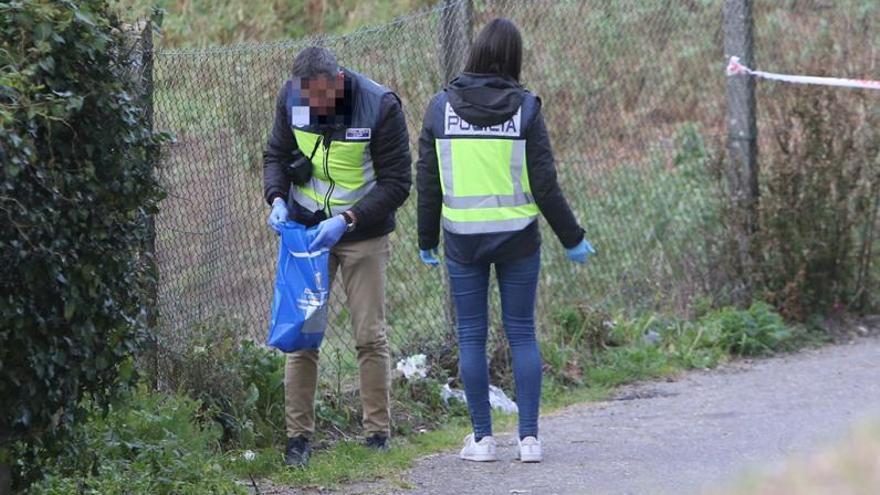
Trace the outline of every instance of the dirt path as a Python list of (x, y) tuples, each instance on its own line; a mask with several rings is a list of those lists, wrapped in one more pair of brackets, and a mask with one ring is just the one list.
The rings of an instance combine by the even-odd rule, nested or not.
[(461, 462), (452, 451), (423, 459), (403, 477), (409, 489), (402, 489), (400, 484), (377, 483), (347, 487), (344, 493), (465, 494), (686, 494), (726, 485), (751, 469), (773, 469), (793, 454), (813, 451), (840, 438), (852, 424), (863, 419), (880, 417), (880, 338), (875, 337), (768, 360), (735, 363), (710, 372), (689, 373), (672, 382), (650, 383), (622, 390), (617, 400), (571, 407), (561, 413), (541, 419), (541, 436), (545, 445), (545, 463), (527, 466), (513, 461), (516, 454), (514, 439), (507, 435), (499, 437), (501, 462), (486, 464)]

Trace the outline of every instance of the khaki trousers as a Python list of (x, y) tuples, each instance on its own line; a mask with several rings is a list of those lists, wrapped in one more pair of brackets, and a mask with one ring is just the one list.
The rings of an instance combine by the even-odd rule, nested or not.
[[(337, 271), (341, 271), (343, 285), (347, 298), (355, 339), (360, 379), (360, 392), (363, 408), (363, 426), (366, 434), (390, 435), (390, 355), (386, 332), (385, 303), (386, 270), (390, 255), (388, 235), (368, 240), (341, 243), (332, 249), (329, 264), (329, 278), (333, 285)], [(312, 437), (315, 430), (315, 398), (318, 376), (318, 351), (307, 350), (288, 353), (285, 371), (285, 406), (287, 433), (289, 438), (297, 436)]]

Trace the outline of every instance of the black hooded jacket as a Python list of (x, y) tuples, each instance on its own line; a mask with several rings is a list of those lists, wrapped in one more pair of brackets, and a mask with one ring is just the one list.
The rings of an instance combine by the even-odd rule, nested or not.
[[(442, 92), (434, 97), (428, 107), (419, 141), (419, 155), (417, 167), (419, 249), (432, 249), (438, 246), (441, 223), (442, 193), (433, 126), (436, 112), (443, 112), (439, 101), (447, 99), (457, 115), (471, 124), (484, 127), (497, 125), (507, 121), (519, 110), (528, 92), (514, 80), (499, 76), (464, 73), (452, 81), (444, 90), (446, 98), (441, 98)], [(580, 227), (560, 189), (550, 142), (540, 108), (540, 100), (537, 98), (537, 108), (526, 130), (526, 162), (529, 181), (535, 202), (564, 247), (572, 248), (584, 239), (584, 230)], [(533, 222), (526, 228), (518, 232), (464, 235), (444, 231), (444, 255), (459, 263), (498, 263), (516, 260), (534, 253), (540, 246), (540, 235), (537, 222)]]

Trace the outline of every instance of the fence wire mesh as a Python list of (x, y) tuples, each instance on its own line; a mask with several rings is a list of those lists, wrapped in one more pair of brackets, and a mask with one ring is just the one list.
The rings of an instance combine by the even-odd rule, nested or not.
[[(293, 57), (304, 47), (318, 42), (336, 53), (341, 63), (394, 89), (403, 101), (414, 159), (425, 106), (450, 75), (461, 69), (470, 36), (493, 17), (505, 16), (518, 24), (524, 37), (523, 84), (541, 98), (563, 189), (599, 254), (588, 267), (574, 267), (543, 220), (543, 261), (539, 299), (539, 322), (545, 326), (558, 308), (585, 304), (614, 313), (647, 310), (685, 312), (697, 298), (723, 298), (726, 285), (718, 267), (721, 194), (712, 167), (723, 133), (725, 65), (722, 49), (722, 2), (718, 0), (684, 1), (613, 1), (486, 0), (448, 3), (380, 27), (361, 30), (348, 35), (269, 44), (248, 44), (211, 49), (158, 51), (155, 58), (155, 127), (176, 134), (176, 143), (165, 152), (160, 170), (168, 195), (156, 220), (159, 272), (159, 344), (170, 351), (185, 348), (204, 325), (234, 324), (255, 341), (265, 340), (277, 250), (276, 236), (266, 226), (267, 207), (261, 195), (262, 152), (273, 120), (275, 95), (289, 74)], [(445, 353), (452, 346), (444, 272), (423, 267), (418, 260), (414, 193), (398, 214), (398, 228), (392, 236), (393, 253), (388, 272), (387, 309), (390, 340), (395, 357), (418, 352)], [(334, 291), (333, 316), (322, 351), (322, 370), (340, 376), (355, 378), (354, 347), (342, 292)], [(764, 19), (770, 19), (770, 1), (763, 4)]]

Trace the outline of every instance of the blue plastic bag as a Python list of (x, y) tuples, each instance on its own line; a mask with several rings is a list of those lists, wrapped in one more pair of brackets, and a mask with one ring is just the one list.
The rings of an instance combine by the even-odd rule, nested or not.
[(309, 252), (308, 247), (311, 240), (315, 237), (316, 229), (306, 229), (303, 225), (293, 222), (286, 222), (277, 227), (280, 234), (278, 259), (269, 333), (267, 344), (284, 352), (290, 352), (307, 349), (318, 349), (323, 338), (327, 324), (329, 289), (330, 282), (328, 276), (329, 250), (325, 249), (317, 252)]

